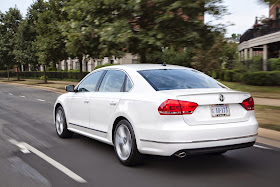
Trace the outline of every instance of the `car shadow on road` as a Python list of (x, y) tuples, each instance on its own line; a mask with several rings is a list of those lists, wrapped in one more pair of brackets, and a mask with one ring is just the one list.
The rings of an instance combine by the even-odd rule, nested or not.
[[(190, 174), (192, 175), (205, 173), (223, 173), (230, 169), (230, 173), (238, 172), (244, 169), (253, 169), (258, 167), (254, 163), (248, 162), (246, 153), (247, 154), (251, 148), (230, 151), (222, 155), (217, 156), (213, 155), (199, 155), (187, 156), (184, 158), (180, 158), (173, 156), (169, 157), (145, 155), (143, 161), (139, 165), (132, 167), (139, 170), (145, 169), (149, 169), (151, 171), (159, 171), (159, 169), (161, 173), (167, 172), (165, 173), (182, 174)], [(120, 169), (124, 167), (117, 160), (113, 147), (109, 145), (103, 143), (83, 136), (78, 135), (74, 135), (72, 141), (79, 141), (84, 146), (91, 150), (94, 150), (94, 154), (98, 157), (99, 156), (106, 159), (106, 164), (112, 164)]]

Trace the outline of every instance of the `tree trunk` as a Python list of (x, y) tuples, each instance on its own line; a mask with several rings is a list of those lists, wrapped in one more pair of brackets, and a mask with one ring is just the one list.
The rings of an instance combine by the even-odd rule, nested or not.
[(83, 76), (82, 66), (82, 62), (83, 56), (79, 56), (78, 59), (79, 59), (80, 67), (80, 80), (82, 80)]
[(44, 77), (44, 84), (47, 84), (47, 80), (46, 71), (46, 67), (47, 66), (43, 65)]
[(17, 80), (19, 81), (20, 80), (19, 73), (19, 66), (17, 66)]
[(9, 65), (7, 65), (7, 73), (8, 81), (10, 77), (9, 74)]
[(146, 56), (146, 52), (144, 49), (140, 54), (140, 63), (147, 63)]

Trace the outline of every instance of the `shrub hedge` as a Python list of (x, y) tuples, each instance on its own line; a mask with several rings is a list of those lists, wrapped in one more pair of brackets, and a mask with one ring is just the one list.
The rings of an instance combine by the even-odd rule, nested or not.
[(250, 85), (267, 86), (280, 86), (280, 71), (270, 71), (266, 72), (261, 71), (257, 72), (245, 73), (242, 79), (242, 81), (246, 84)]
[(235, 82), (240, 82), (242, 80), (243, 74), (247, 71), (243, 70), (222, 70), (218, 72), (212, 72), (212, 77), (216, 79), (219, 79), (224, 81)]
[(265, 71), (251, 72), (246, 72), (246, 70), (222, 70), (218, 72), (212, 72), (212, 77), (216, 79), (219, 79), (223, 81), (236, 82), (243, 82), (246, 84), (250, 85), (267, 86), (280, 86), (280, 71), (269, 71), (263, 72)]
[[(80, 73), (78, 72), (55, 71), (48, 71), (47, 70), (46, 75), (49, 79), (72, 79), (79, 80)], [(20, 72), (19, 74), (21, 78), (39, 78), (43, 76), (44, 76), (44, 72), (38, 71), (26, 71), (24, 72)], [(7, 77), (7, 72), (3, 71), (0, 72), (0, 77)], [(10, 77), (15, 77), (17, 76), (16, 72), (10, 72)], [(87, 75), (89, 73), (87, 72), (83, 72), (83, 77)]]

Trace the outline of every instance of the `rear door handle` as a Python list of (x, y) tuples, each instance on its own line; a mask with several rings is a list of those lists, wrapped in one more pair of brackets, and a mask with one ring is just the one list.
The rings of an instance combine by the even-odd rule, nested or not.
[(87, 104), (89, 103), (89, 100), (84, 100), (84, 103)]
[(118, 103), (116, 101), (112, 101), (108, 103), (111, 105), (114, 106)]

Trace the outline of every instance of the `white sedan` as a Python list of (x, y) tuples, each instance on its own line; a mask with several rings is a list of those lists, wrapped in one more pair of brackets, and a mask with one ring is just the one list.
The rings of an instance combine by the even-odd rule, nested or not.
[(221, 154), (229, 150), (248, 147), (254, 145), (257, 135), (258, 123), (255, 118), (253, 97), (248, 93), (232, 90), (208, 76), (196, 70), (178, 66), (154, 64), (132, 64), (130, 65), (119, 65), (101, 68), (90, 73), (75, 87), (72, 85), (66, 86), (67, 93), (58, 97), (54, 107), (54, 119), (58, 137), (65, 138), (71, 137), (73, 133), (77, 133), (113, 145), (117, 156), (121, 163), (125, 165), (135, 165), (140, 159), (143, 154), (185, 157), (186, 155), (207, 153), (214, 154)]

